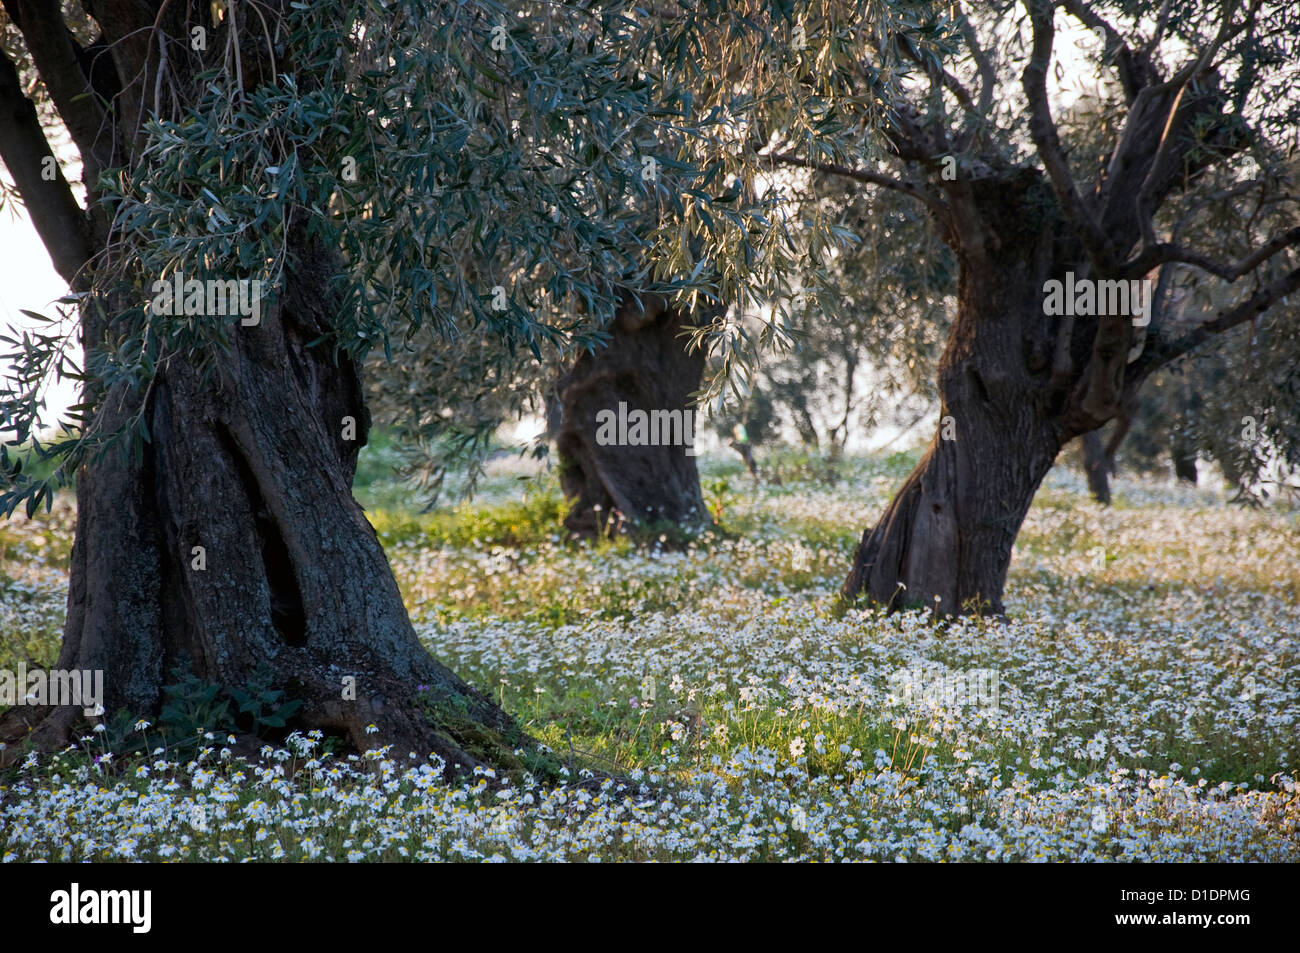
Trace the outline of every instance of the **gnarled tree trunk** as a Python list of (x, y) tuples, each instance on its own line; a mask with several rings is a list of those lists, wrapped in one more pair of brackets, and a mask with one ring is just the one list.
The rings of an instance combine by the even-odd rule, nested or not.
[[(395, 753), (438, 754), (454, 769), (510, 761), (523, 736), (507, 716), (429, 655), (417, 640), (383, 550), (349, 487), (368, 424), (357, 367), (325, 345), (308, 347), (329, 328), (335, 302), (320, 297), (338, 255), (302, 246), (288, 270), (285, 296), (257, 326), (237, 329), (229, 354), (218, 356), (220, 374), (208, 381), (177, 355), (161, 369), (144, 406), (151, 436), (139, 461), (112, 454), (83, 468), (78, 478), (78, 512), (65, 633), (58, 668), (104, 670), (105, 709), (155, 714), (174, 665), (222, 687), (245, 687), (260, 675), (303, 703), (292, 724), (344, 735), (359, 751), (392, 743)], [(15, 709), (7, 726), (8, 740), (19, 740), (26, 723), (36, 727), (31, 740), (48, 748), (63, 743), (79, 709)], [(110, 426), (141, 405), (139, 395), (114, 393), (104, 403)]]
[[(694, 435), (695, 412), (689, 398), (700, 386), (706, 357), (702, 349), (688, 351), (683, 333), (690, 318), (658, 296), (644, 296), (640, 302), (626, 294), (608, 330), (612, 340), (602, 349), (582, 354), (558, 383), (561, 411), (557, 441), (562, 489), (571, 506), (565, 525), (572, 531), (588, 535), (610, 531), (622, 521), (643, 524), (668, 523), (697, 526), (709, 520), (700, 488), (693, 441), (685, 438)], [(642, 413), (648, 429), (641, 433), (655, 443), (633, 444), (634, 434), (617, 434), (611, 443), (609, 421), (617, 423)]]
[[(143, 391), (122, 383), (99, 401), (100, 432), (113, 433), (140, 414), (151, 436), (135, 456), (113, 451), (84, 463), (77, 479), (78, 509), (65, 630), (58, 668), (102, 670), (105, 709), (155, 719), (174, 667), (229, 690), (248, 688), (255, 678), (303, 703), (288, 727), (320, 729), (344, 736), (358, 751), (391, 744), (395, 756), (440, 754), (451, 769), (485, 763), (511, 767), (523, 737), (509, 717), (427, 654), (416, 637), (386, 557), (349, 486), (368, 425), (357, 366), (327, 342), (341, 301), (328, 289), (343, 266), (340, 254), (308, 237), (301, 221), (285, 225), (287, 258), (279, 298), (255, 326), (234, 326), (229, 349), (210, 354), (214, 372), (206, 376), (181, 353), (160, 354), (155, 377)], [(57, 5), (3, 0), (83, 160), (89, 201), (83, 211), (69, 193), (56, 202), (34, 190), (68, 186), (25, 167), (17, 178), (62, 277), (79, 290), (91, 287), (92, 268), (109, 267), (135, 238), (113, 233), (99, 193), (97, 172), (116, 164), (134, 167), (146, 142), (139, 122), (153, 109), (181, 111), (197, 100), (204, 55), (189, 44), (191, 16), (210, 27), (207, 14), (184, 5), (90, 3), (87, 8), (102, 33), (99, 57), (79, 48)], [(11, 761), (28, 742), (49, 750), (67, 744), (80, 707), (16, 707), (0, 719), (1, 755)], [(28, 139), (24, 149), (5, 149), (6, 160), (31, 164), (48, 151), (6, 59), (0, 72), (0, 104), (22, 122), (0, 121), (7, 135)], [(83, 346), (89, 354), (115, 343), (93, 304), (81, 310)], [(272, 73), (266, 44), (241, 43), (244, 81), (251, 87)], [(228, 14), (210, 47), (225, 50), (232, 19)], [(258, 14), (278, 24), (288, 5), (271, 4)], [(292, 51), (279, 55), (279, 70), (292, 71)]]
[[(1249, 139), (1207, 57), (1193, 61), (1181, 79), (1167, 82), (1148, 51), (1130, 49), (1107, 28), (1129, 107), (1110, 154), (1085, 191), (1077, 187), (1052, 116), (1048, 90), (1057, 3), (1033, 0), (1025, 5), (1034, 40), (1021, 76), (1037, 163), (1013, 165), (996, 149), (957, 154), (982, 137), (974, 125), (963, 131), (959, 147), (950, 142), (947, 118), (900, 98), (890, 106), (889, 146), (897, 157), (928, 177), (928, 189), (912, 181), (887, 180), (888, 185), (924, 200), (957, 256), (960, 270), (957, 312), (938, 371), (942, 415), (938, 435), (875, 527), (864, 533), (841, 594), (850, 600), (864, 593), (879, 602), (935, 605), (944, 613), (975, 609), (999, 612), (1014, 539), (1042, 479), (1063, 445), (1125, 413), (1148, 375), (1216, 334), (1236, 326), (1300, 285), (1300, 270), (1294, 270), (1189, 333), (1169, 334), (1145, 283), (1137, 286), (1138, 306), (1120, 292), (1172, 258), (1157, 242), (1154, 215), (1168, 196), (1187, 187), (1214, 162), (1243, 148)], [(1073, 280), (1112, 282), (1104, 308), (1096, 284), (1076, 299)], [(1053, 293), (1064, 308), (1046, 308), (1048, 281), (1062, 282)], [(981, 95), (993, 96), (992, 67), (986, 62)], [(1300, 242), (1300, 229), (1274, 241)]]
[[(888, 607), (927, 606), (945, 614), (972, 610), (1002, 613), (1002, 594), (1016, 535), (1038, 487), (1065, 441), (1059, 405), (1045, 385), (1051, 374), (1051, 346), (1042, 307), (1043, 277), (1052, 264), (1045, 256), (1029, 253), (1041, 238), (1037, 232), (1023, 231), (1009, 234), (998, 257), (958, 251), (961, 265), (957, 314), (938, 372), (941, 414), (938, 431), (923, 456), (874, 527), (864, 533), (841, 593), (848, 600), (863, 595)], [(1017, 205), (1041, 200), (1041, 187), (1028, 187), (1023, 178), (985, 183), (978, 195), (981, 209), (995, 224), (1017, 215)]]

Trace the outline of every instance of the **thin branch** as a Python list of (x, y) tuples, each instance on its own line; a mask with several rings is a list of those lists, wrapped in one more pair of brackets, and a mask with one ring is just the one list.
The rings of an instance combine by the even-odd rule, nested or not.
[(881, 173), (849, 167), (836, 163), (805, 159), (785, 152), (766, 153), (761, 156), (785, 165), (794, 166), (833, 175), (841, 176), (856, 181), (894, 190), (917, 199), (938, 212), (945, 212), (947, 207), (943, 200), (915, 183), (898, 179)]
[(1152, 36), (1142, 49), (1149, 55), (1157, 49), (1167, 26), (1170, 12), (1171, 0), (1163, 0), (1157, 16), (1157, 21)]
[(932, 90), (935, 85), (941, 85), (952, 93), (964, 110), (971, 112), (976, 110), (975, 101), (961, 81), (935, 61), (924, 59), (912, 43), (903, 38), (900, 46), (909, 59), (925, 70), (931, 82)]
[(1230, 41), (1252, 24), (1264, 0), (1253, 0), (1242, 22), (1234, 27), (1231, 22), (1237, 5), (1236, 0), (1224, 0), (1224, 19), (1216, 36), (1202, 52), (1169, 78), (1164, 85), (1169, 88), (1182, 86), (1208, 68), (1223, 45)]
[(975, 64), (980, 80), (979, 98), (976, 107), (977, 112), (982, 116), (986, 116), (991, 106), (996, 84), (996, 73), (992, 63), (979, 41), (977, 33), (970, 21), (963, 4), (962, 5), (959, 24), (964, 40)]
[(1253, 178), (1238, 182), (1199, 197), (1183, 206), (1175, 230), (1180, 232), (1196, 213), (1209, 205), (1256, 191), (1260, 193), (1257, 208), (1263, 205), (1296, 200), (1297, 196), (1285, 192), (1277, 191), (1272, 194), (1268, 193), (1269, 183), (1263, 178)]
[(1234, 27), (1232, 21), (1237, 5), (1236, 0), (1225, 0), (1223, 8), (1223, 20), (1215, 37), (1202, 52), (1167, 80), (1160, 88), (1169, 89), (1177, 87), (1178, 91), (1169, 109), (1159, 145), (1136, 197), (1138, 222), (1143, 244), (1149, 246), (1155, 246), (1154, 219), (1152, 209), (1154, 196), (1164, 171), (1167, 154), (1175, 137), (1171, 134), (1183, 99), (1191, 83), (1209, 67), (1220, 48), (1251, 24), (1264, 0), (1253, 0), (1242, 23)]
[(86, 181), (93, 184), (101, 170), (112, 164), (112, 133), (107, 128), (106, 115), (77, 59), (77, 47), (56, 3), (33, 3), (28, 0), (3, 0), (4, 9), (19, 30), (41, 79), (80, 153), (86, 168)]
[(1113, 52), (1117, 69), (1127, 102), (1131, 104), (1142, 88), (1156, 81), (1158, 77), (1146, 49), (1135, 52), (1117, 30), (1082, 0), (1063, 0), (1062, 8), (1091, 31), (1101, 30), (1105, 38), (1103, 45), (1103, 61)]
[(1132, 53), (1122, 35), (1108, 22), (1080, 0), (1062, 0), (1061, 7), (1082, 24), (1094, 32), (1100, 29), (1105, 34), (1105, 41), (1103, 51), (1103, 56), (1109, 55), (1113, 49), (1117, 48), (1122, 51)]
[[(871, 70), (867, 70), (866, 82), (868, 90), (882, 102), (889, 102), (888, 114), (890, 129), (884, 134), (888, 149), (895, 157), (907, 161), (919, 162), (924, 168), (935, 169), (939, 164), (939, 157), (952, 151), (946, 136), (942, 131), (936, 136), (918, 120), (916, 108), (904, 97), (895, 95)], [(885, 51), (879, 43), (872, 42), (872, 47), (882, 61), (887, 58)]]
[(1189, 352), (1211, 338), (1258, 316), (1280, 299), (1300, 290), (1300, 266), (1261, 288), (1248, 298), (1231, 308), (1221, 312), (1214, 318), (1198, 325), (1176, 339), (1159, 341), (1148, 347), (1134, 369), (1139, 379), (1159, 367)]
[(1159, 272), (1155, 287), (1152, 291), (1150, 306), (1150, 323), (1147, 329), (1149, 337), (1158, 336), (1165, 325), (1165, 313), (1171, 299), (1171, 287), (1177, 269), (1171, 266), (1161, 266)]
[(1300, 225), (1281, 233), (1234, 264), (1221, 262), (1201, 253), (1174, 243), (1158, 243), (1144, 247), (1120, 267), (1121, 278), (1135, 278), (1144, 275), (1157, 265), (1174, 262), (1192, 265), (1227, 281), (1232, 282), (1253, 270), (1272, 256), (1289, 247), (1300, 245)]

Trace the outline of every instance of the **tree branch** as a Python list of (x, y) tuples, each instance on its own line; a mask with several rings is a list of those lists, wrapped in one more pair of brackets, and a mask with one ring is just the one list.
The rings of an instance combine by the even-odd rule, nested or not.
[(1222, 46), (1234, 38), (1252, 24), (1264, 0), (1253, 0), (1242, 23), (1234, 27), (1232, 23), (1232, 16), (1237, 5), (1237, 0), (1223, 0), (1224, 19), (1216, 36), (1204, 50), (1169, 78), (1165, 85), (1170, 88), (1182, 86), (1209, 67), (1214, 57)]
[(1144, 275), (1157, 265), (1172, 262), (1192, 265), (1227, 281), (1232, 282), (1253, 270), (1269, 258), (1287, 248), (1300, 244), (1300, 225), (1277, 236), (1234, 264), (1220, 262), (1194, 250), (1186, 248), (1175, 243), (1158, 243), (1143, 248), (1120, 267), (1121, 278), (1135, 278)]
[(940, 85), (951, 92), (963, 109), (969, 112), (974, 111), (976, 107), (973, 98), (960, 80), (936, 62), (925, 60), (911, 42), (902, 37), (901, 47), (909, 59), (926, 71), (932, 86)]
[(807, 159), (784, 152), (765, 153), (764, 157), (780, 163), (847, 178), (863, 183), (891, 189), (919, 200), (937, 212), (947, 212), (947, 206), (942, 199), (915, 183), (868, 170), (857, 169), (835, 163)]
[(965, 151), (972, 145), (982, 125), (987, 122), (996, 84), (996, 74), (992, 63), (979, 41), (978, 35), (963, 6), (959, 5), (958, 25), (967, 49), (974, 63), (980, 83), (977, 103), (968, 109), (965, 127), (955, 140), (954, 145), (957, 151)]
[(1191, 351), (1209, 339), (1249, 320), (1264, 312), (1278, 300), (1300, 290), (1300, 266), (1261, 288), (1248, 298), (1231, 308), (1221, 312), (1214, 318), (1198, 325), (1174, 340), (1158, 340), (1146, 350), (1135, 366), (1133, 377), (1139, 381), (1152, 371)]
[(1171, 0), (1163, 0), (1151, 38), (1144, 46), (1144, 50), (1148, 55), (1157, 49), (1167, 26), (1170, 12)]
[(1205, 50), (1167, 80), (1162, 86), (1170, 89), (1177, 87), (1178, 91), (1169, 109), (1159, 144), (1136, 198), (1138, 221), (1144, 245), (1155, 245), (1154, 223), (1152, 212), (1154, 195), (1164, 174), (1168, 152), (1175, 137), (1171, 134), (1181, 105), (1189, 86), (1197, 76), (1209, 68), (1214, 56), (1223, 45), (1252, 23), (1263, 0), (1253, 0), (1242, 23), (1234, 28), (1231, 24), (1237, 0), (1225, 0), (1223, 21), (1217, 34)]
[(42, 3), (29, 0), (3, 0), (3, 7), (20, 31), (40, 77), (81, 155), (88, 187), (93, 186), (101, 170), (112, 165), (113, 148), (112, 133), (106, 122), (106, 115), (81, 67), (74, 38), (63, 19), (57, 3)]
[(16, 66), (0, 48), (0, 156), (13, 179), (28, 213), (60, 276), (71, 286), (79, 286), (81, 269), (91, 257), (88, 222), (57, 162), (41, 127), (35, 106), (24, 93)]
[(1031, 56), (1022, 74), (1022, 84), (1030, 109), (1029, 132), (1064, 214), (1080, 230), (1080, 238), (1100, 273), (1109, 272), (1113, 253), (1098, 223), (1078, 193), (1063, 153), (1046, 93), (1046, 73), (1051, 59), (1054, 36), (1053, 16), (1054, 0), (1024, 0), (1032, 23), (1033, 38)]
[(1159, 80), (1147, 50), (1134, 51), (1119, 32), (1082, 0), (1063, 0), (1062, 7), (1081, 24), (1094, 31), (1101, 30), (1106, 38), (1103, 47), (1103, 59), (1114, 51), (1117, 69), (1127, 102), (1131, 104), (1143, 87)]
[(962, 4), (959, 24), (964, 40), (975, 64), (980, 80), (979, 98), (975, 109), (983, 116), (987, 114), (991, 106), (996, 84), (996, 73), (991, 61), (979, 42), (978, 36)]

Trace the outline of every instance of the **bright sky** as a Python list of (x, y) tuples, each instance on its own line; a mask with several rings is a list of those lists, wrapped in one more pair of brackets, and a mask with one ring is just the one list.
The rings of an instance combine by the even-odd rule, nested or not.
[[(55, 270), (45, 247), (25, 213), (19, 206), (9, 204), (0, 215), (0, 324), (7, 328), (28, 329), (36, 324), (20, 312), (24, 309), (53, 317), (59, 312), (52, 304), (68, 292), (68, 287)], [(41, 421), (48, 427), (54, 425), (62, 411), (77, 399), (76, 385), (72, 382), (54, 382), (44, 393), (46, 408)], [(12, 350), (10, 345), (1, 345), (5, 354)]]

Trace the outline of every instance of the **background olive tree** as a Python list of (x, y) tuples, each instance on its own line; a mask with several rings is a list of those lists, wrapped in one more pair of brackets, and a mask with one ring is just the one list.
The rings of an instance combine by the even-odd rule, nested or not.
[[(924, 457), (874, 527), (864, 533), (842, 593), (890, 605), (923, 604), (948, 612), (1000, 609), (1013, 542), (1035, 493), (1063, 446), (1120, 416), (1152, 374), (1201, 348), (1231, 347), (1234, 336), (1267, 326), (1273, 346), (1296, 354), (1296, 329), (1286, 300), (1300, 285), (1295, 249), (1300, 243), (1289, 177), (1300, 107), (1295, 90), (1300, 25), (1290, 4), (1169, 2), (1160, 5), (1078, 0), (1026, 0), (929, 8), (916, 32), (889, 34), (862, 55), (854, 89), (880, 98), (888, 113), (882, 153), (875, 161), (848, 169), (796, 141), (775, 144), (764, 153), (787, 165), (843, 175), (869, 188), (893, 190), (923, 205), (958, 261), (957, 306), (937, 373), (941, 422)], [(1054, 52), (1067, 28), (1084, 38), (1083, 57), (1113, 72), (1116, 119), (1100, 150), (1067, 151), (1055, 101), (1067, 72)], [(1148, 323), (1128, 313), (1050, 315), (1046, 306), (1047, 282), (1071, 275), (1091, 281), (1148, 280), (1158, 285)], [(1209, 294), (1226, 289), (1231, 303), (1214, 310), (1168, 306), (1172, 273), (1182, 265)], [(1296, 436), (1281, 421), (1296, 417), (1283, 389), (1271, 385), (1257, 395), (1268, 443), (1280, 448)], [(892, 49), (909, 62), (902, 79), (881, 58)], [(1218, 233), (1211, 223), (1226, 216), (1238, 226)]]

